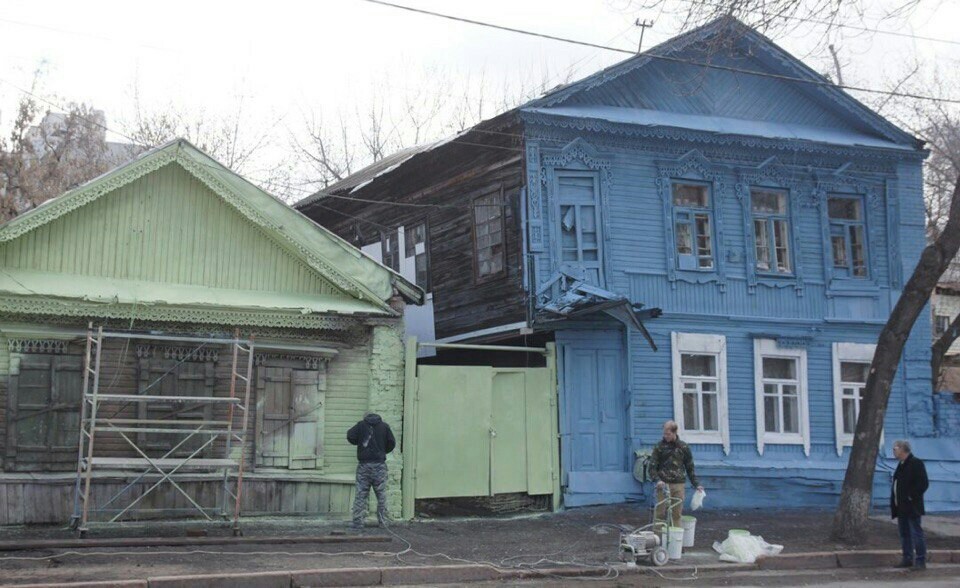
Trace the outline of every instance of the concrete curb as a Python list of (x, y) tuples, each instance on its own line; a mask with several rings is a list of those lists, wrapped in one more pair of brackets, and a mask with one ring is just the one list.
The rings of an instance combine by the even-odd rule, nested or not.
[[(481, 581), (550, 578), (601, 577), (608, 574), (608, 569), (597, 567), (522, 569), (499, 569), (477, 564), (442, 566), (406, 566), (359, 568), (342, 568), (156, 577), (138, 580), (123, 580), (100, 582), (48, 583), (5, 585), (0, 588), (180, 588), (296, 588), (302, 586), (379, 586), (432, 583), (465, 583)], [(898, 561), (900, 553), (894, 550), (871, 550), (799, 553), (759, 558), (756, 564), (739, 564), (721, 563), (697, 566), (683, 565), (656, 568), (620, 565), (614, 567), (621, 576), (637, 574), (655, 575), (668, 579), (670, 575), (726, 571), (828, 569), (867, 567), (883, 568), (891, 566)], [(927, 557), (931, 563), (960, 564), (960, 550), (932, 550)]]

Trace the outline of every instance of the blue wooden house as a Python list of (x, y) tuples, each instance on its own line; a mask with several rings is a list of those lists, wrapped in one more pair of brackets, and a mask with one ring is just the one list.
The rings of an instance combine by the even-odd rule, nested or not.
[[(658, 442), (664, 420), (677, 420), (681, 437), (691, 444), (712, 506), (833, 505), (838, 496), (875, 341), (925, 243), (922, 186), (923, 145), (764, 37), (734, 19), (721, 19), (482, 123), (453, 139), (409, 150), (327, 189), (341, 199), (311, 196), (297, 207), (388, 264), (422, 244), (424, 285), (430, 293), (438, 340), (527, 344), (555, 341), (559, 350), (558, 415), (561, 438), (561, 482), (567, 507), (641, 498), (645, 489), (633, 476), (634, 457)], [(960, 494), (960, 442), (937, 437), (929, 365), (930, 317), (919, 319), (906, 350), (889, 403), (884, 440), (911, 438), (918, 454), (937, 461), (930, 508), (949, 508)], [(436, 207), (392, 207), (346, 198), (440, 205)], [(877, 475), (878, 501), (883, 502), (889, 476)], [(880, 460), (878, 468), (891, 471), (891, 460)]]

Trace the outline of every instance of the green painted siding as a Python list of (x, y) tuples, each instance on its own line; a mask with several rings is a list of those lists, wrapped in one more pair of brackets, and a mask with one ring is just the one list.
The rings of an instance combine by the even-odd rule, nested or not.
[(6, 337), (0, 333), (0, 465), (2, 465), (6, 448), (7, 436), (7, 394), (9, 382), (9, 358), (8, 343)]
[(279, 246), (222, 199), (176, 163), (171, 163), (153, 172), (53, 221), (0, 246), (0, 264), (6, 267), (92, 276), (206, 286), (219, 288), (313, 294), (346, 295)]
[[(369, 405), (369, 346), (354, 348), (342, 349), (339, 355), (329, 363), (327, 377), (327, 403), (325, 415), (325, 447), (324, 468), (326, 474), (352, 474), (356, 467), (356, 448), (346, 441), (346, 431), (363, 417)], [(402, 396), (398, 388), (397, 397)]]

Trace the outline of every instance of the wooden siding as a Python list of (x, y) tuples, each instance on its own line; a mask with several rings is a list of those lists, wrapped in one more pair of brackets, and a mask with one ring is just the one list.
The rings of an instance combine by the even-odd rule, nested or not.
[(151, 173), (8, 243), (0, 244), (0, 266), (90, 276), (157, 282), (163, 284), (186, 284), (231, 289), (347, 296), (276, 243), (177, 163), (171, 163)]
[[(654, 60), (641, 68), (574, 96), (564, 104), (598, 104), (627, 108), (636, 108), (690, 114), (710, 115), (752, 121), (766, 121), (837, 129), (862, 130), (866, 126), (839, 115), (826, 102), (819, 87), (801, 84), (788, 85), (772, 77), (745, 75), (688, 64)], [(750, 48), (741, 47), (729, 54), (725, 51), (706, 55), (701, 51), (687, 51), (676, 57), (697, 62), (708, 62), (717, 66), (758, 71), (768, 71), (776, 75), (796, 75), (769, 63), (769, 57), (750, 53)]]
[[(284, 469), (255, 467), (256, 387), (252, 389), (251, 408), (245, 458), (248, 470), (253, 476), (245, 493), (249, 512), (276, 513), (346, 513), (349, 507), (353, 471), (356, 465), (356, 449), (346, 442), (346, 430), (361, 418), (369, 406), (371, 343), (368, 336), (352, 344), (319, 339), (312, 344), (337, 348), (340, 352), (327, 363), (323, 468), (289, 471)], [(65, 522), (72, 511), (75, 459), (53, 472), (50, 466), (17, 465), (17, 471), (11, 471), (12, 463), (7, 463), (0, 474), (0, 524)], [(107, 340), (102, 358), (101, 392), (137, 394), (138, 384), (138, 346), (156, 342)], [(102, 456), (131, 457), (137, 455), (119, 436), (100, 429), (97, 438), (97, 453)], [(222, 348), (214, 365), (214, 396), (229, 396), (231, 357), (227, 348)], [(7, 338), (0, 334), (0, 416), (6, 414), (10, 355)], [(130, 480), (102, 470), (98, 475), (97, 492), (103, 495), (122, 488), (121, 480)], [(146, 505), (150, 508), (183, 508), (189, 506), (176, 493), (162, 493)], [(115, 405), (104, 405), (109, 415), (124, 418), (136, 418), (136, 405), (123, 406), (118, 413)], [(199, 482), (201, 495), (213, 505), (218, 482)], [(0, 460), (6, 452), (6, 418), (0, 418)], [(82, 352), (82, 340), (69, 343), (65, 353), (79, 357)], [(226, 407), (218, 405), (211, 416), (220, 421), (226, 417)], [(233, 425), (240, 428), (242, 415), (236, 410)], [(222, 452), (222, 444), (218, 440), (213, 453)], [(163, 345), (158, 345), (155, 353), (162, 358)]]
[[(452, 143), (437, 149), (435, 153), (420, 154), (417, 164), (393, 172), (387, 180), (374, 182), (351, 193), (347, 197), (421, 205), (417, 207), (348, 202), (328, 198), (301, 208), (303, 213), (359, 247), (380, 242), (380, 232), (426, 221), (436, 338), (440, 338), (526, 320), (520, 200), (523, 179), (518, 142), (508, 134), (521, 132), (519, 125), (500, 129), (499, 134), (472, 133), (462, 140), (491, 146), (481, 147)], [(474, 198), (502, 191), (504, 199), (505, 271), (501, 277), (478, 280), (474, 266), (473, 223), (472, 205)]]
[[(277, 514), (328, 515), (332, 518), (344, 518), (349, 514), (353, 496), (353, 481), (349, 479), (278, 479), (255, 474), (245, 477), (242, 509), (246, 516)], [(61, 476), (47, 479), (0, 479), (0, 525), (35, 524), (65, 524), (73, 515), (74, 479)], [(202, 506), (214, 506), (223, 488), (222, 480), (208, 477), (179, 482), (192, 497), (198, 497)], [(189, 509), (190, 505), (182, 495), (167, 484), (157, 489), (140, 503), (144, 508)], [(99, 478), (92, 486), (93, 498), (96, 504), (104, 502), (128, 484), (133, 478)], [(131, 491), (136, 497), (150, 485), (141, 483)], [(154, 513), (151, 517), (156, 518), (160, 513)], [(180, 514), (190, 514), (187, 509)]]

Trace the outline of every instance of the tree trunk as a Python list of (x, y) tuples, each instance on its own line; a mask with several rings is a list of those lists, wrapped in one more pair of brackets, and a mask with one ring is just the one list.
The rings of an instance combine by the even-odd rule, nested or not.
[(945, 355), (952, 345), (960, 335), (960, 314), (952, 322), (946, 330), (934, 343), (931, 347), (931, 361), (932, 381), (935, 392), (939, 384), (943, 360)]
[(944, 229), (936, 241), (924, 249), (914, 270), (880, 335), (862, 399), (851, 453), (843, 484), (839, 505), (833, 521), (832, 536), (835, 540), (850, 543), (862, 543), (865, 538), (867, 519), (871, 505), (873, 480), (885, 414), (892, 384), (908, 337), (916, 320), (928, 302), (931, 294), (939, 279), (960, 248), (960, 177), (953, 191), (949, 217)]

